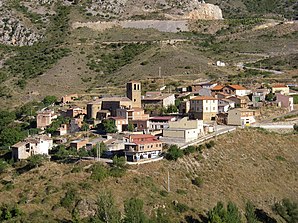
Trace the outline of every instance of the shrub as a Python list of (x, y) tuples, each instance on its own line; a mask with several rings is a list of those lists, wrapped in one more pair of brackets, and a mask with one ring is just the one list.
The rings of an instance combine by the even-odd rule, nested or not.
[(194, 146), (189, 146), (185, 149), (184, 149), (183, 153), (184, 151), (184, 155), (188, 155), (192, 153), (196, 152), (196, 147)]
[(298, 203), (290, 201), (289, 199), (283, 199), (280, 203), (276, 203), (273, 207), (274, 212), (280, 215), (286, 222), (290, 223), (294, 223), (298, 222)]
[(192, 185), (193, 184), (198, 187), (201, 187), (203, 183), (203, 179), (199, 177), (195, 177), (192, 181)]
[(76, 192), (73, 188), (69, 188), (71, 189), (68, 189), (65, 195), (61, 200), (60, 202), (61, 206), (65, 208), (69, 208), (74, 204), (76, 197)]
[(187, 193), (187, 191), (186, 190), (178, 189), (177, 188), (176, 193), (177, 193), (181, 195), (186, 195)]
[(209, 149), (213, 147), (214, 147), (215, 143), (212, 139), (210, 142), (205, 143), (206, 148)]
[(189, 210), (190, 209), (186, 204), (180, 203), (178, 203), (174, 205), (174, 210), (179, 213), (183, 213)]
[(94, 164), (92, 168), (92, 170), (91, 179), (99, 181), (99, 182), (104, 180), (104, 179), (108, 177), (108, 169), (101, 164)]
[(177, 159), (183, 157), (183, 151), (176, 145), (171, 145), (166, 154), (166, 159), (171, 160), (176, 160), (174, 161), (179, 160)]
[(161, 192), (160, 190), (160, 195), (164, 197), (167, 197), (168, 196), (168, 192), (164, 190), (162, 190)]

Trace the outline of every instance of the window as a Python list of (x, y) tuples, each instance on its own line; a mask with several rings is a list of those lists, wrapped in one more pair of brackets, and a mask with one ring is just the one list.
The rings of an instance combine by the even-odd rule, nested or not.
[(208, 111), (208, 107), (207, 106), (205, 110)]
[(136, 90), (136, 84), (134, 84), (134, 90)]
[(213, 107), (213, 111), (215, 111), (215, 107)]

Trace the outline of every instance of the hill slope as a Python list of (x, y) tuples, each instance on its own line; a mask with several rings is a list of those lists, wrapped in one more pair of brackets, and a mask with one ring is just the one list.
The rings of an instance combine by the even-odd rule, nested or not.
[[(272, 216), (271, 206), (277, 201), (287, 197), (297, 201), (298, 186), (298, 138), (291, 134), (281, 135), (274, 133), (269, 133), (259, 130), (245, 129), (223, 136), (218, 137), (215, 147), (209, 150), (204, 148), (203, 159), (197, 160), (197, 155), (184, 157), (176, 162), (164, 161), (132, 167), (131, 166), (123, 178), (109, 178), (100, 183), (90, 179), (90, 173), (85, 171), (72, 171), (73, 167), (88, 166), (88, 162), (75, 164), (65, 164), (49, 163), (18, 176), (11, 173), (1, 174), (7, 180), (11, 177), (14, 187), (9, 189), (3, 185), (0, 194), (0, 204), (19, 202), (19, 206), (32, 221), (44, 219), (38, 213), (47, 213), (48, 219), (70, 219), (72, 210), (75, 206), (74, 202), (69, 210), (60, 206), (60, 201), (71, 187), (76, 191), (75, 199), (87, 201), (87, 207), (77, 207), (82, 215), (88, 213), (88, 209), (93, 207), (99, 193), (105, 191), (111, 191), (119, 208), (123, 210), (123, 201), (134, 196), (144, 200), (146, 213), (152, 216), (157, 207), (163, 205), (168, 215), (175, 221), (181, 220), (187, 215), (191, 215), (196, 218), (215, 205), (217, 201), (234, 201), (242, 210), (246, 201), (250, 200), (259, 208), (264, 210)], [(174, 211), (172, 204), (173, 200), (192, 208), (183, 214)], [(203, 180), (203, 185), (199, 188), (190, 182), (196, 176), (200, 176)], [(161, 192), (167, 189), (167, 171), (170, 171), (170, 193)]]

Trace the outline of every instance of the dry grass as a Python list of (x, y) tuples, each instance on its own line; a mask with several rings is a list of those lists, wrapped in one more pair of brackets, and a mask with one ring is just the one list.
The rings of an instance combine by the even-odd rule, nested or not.
[[(77, 188), (80, 199), (95, 199), (99, 193), (105, 190), (110, 190), (114, 196), (120, 209), (123, 209), (123, 200), (136, 196), (144, 200), (148, 214), (153, 213), (155, 207), (159, 205), (165, 205), (168, 214), (177, 220), (183, 217), (175, 213), (171, 207), (172, 201), (176, 200), (181, 203), (185, 203), (193, 209), (188, 213), (195, 215), (214, 206), (217, 201), (233, 201), (243, 208), (246, 201), (250, 200), (259, 208), (271, 213), (271, 205), (275, 202), (287, 197), (297, 200), (298, 189), (297, 185), (298, 177), (297, 165), (298, 153), (298, 138), (291, 134), (281, 135), (260, 130), (249, 129), (237, 131), (231, 134), (219, 137), (214, 148), (209, 150), (205, 149), (203, 155), (204, 159), (197, 162), (196, 155), (185, 157), (177, 162), (163, 161), (155, 163), (131, 167), (125, 176), (119, 179), (110, 178), (100, 183), (90, 180), (90, 173), (85, 172), (71, 173), (72, 165), (49, 163), (41, 167), (14, 178), (15, 189), (0, 192), (0, 203), (17, 202), (20, 198), (20, 194), (25, 194), (28, 198), (28, 203), (20, 206), (28, 214), (40, 208), (59, 219), (71, 217), (70, 213), (66, 209), (59, 207), (52, 212), (52, 207), (59, 203), (67, 188), (72, 187)], [(161, 196), (160, 191), (166, 190), (167, 171), (170, 171), (171, 185), (171, 192), (166, 196)], [(190, 182), (196, 176), (200, 176), (204, 181), (203, 185), (200, 189)], [(48, 187), (57, 188), (57, 192), (46, 193)], [(178, 189), (186, 191), (186, 194), (176, 193)], [(87, 188), (83, 189), (80, 183), (87, 183)], [(81, 163), (85, 166), (90, 163)]]

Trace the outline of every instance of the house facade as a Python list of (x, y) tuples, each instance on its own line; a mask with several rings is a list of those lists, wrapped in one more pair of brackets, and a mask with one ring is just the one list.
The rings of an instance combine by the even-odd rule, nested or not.
[(137, 134), (135, 135), (131, 135), (124, 137), (124, 144), (125, 148), (124, 151), (126, 158), (128, 162), (141, 162), (147, 160), (159, 158), (162, 151), (162, 142), (155, 137), (155, 136), (147, 134)]
[(158, 116), (154, 117), (151, 117), (149, 120), (149, 130), (152, 131), (161, 130), (169, 128), (169, 122), (172, 122), (176, 120), (176, 117), (172, 116)]
[(288, 110), (290, 111), (294, 110), (294, 104), (293, 97), (285, 95), (278, 93), (276, 95), (276, 102), (282, 107), (290, 109)]
[(283, 84), (276, 84), (272, 86), (272, 93), (274, 94), (279, 93), (285, 95), (289, 95), (290, 91), (289, 87)]
[(19, 160), (26, 159), (33, 155), (41, 154), (48, 155), (49, 150), (51, 150), (53, 146), (53, 140), (49, 137), (45, 135), (41, 135), (43, 136), (30, 137), (22, 141), (15, 144), (11, 147), (12, 149), (12, 158), (15, 160)]
[(251, 93), (251, 90), (249, 90), (240, 85), (228, 85), (224, 87), (223, 86), (222, 92), (226, 94), (240, 96), (245, 96)]
[(215, 119), (216, 115), (218, 112), (218, 99), (208, 96), (199, 96), (190, 99), (190, 109), (189, 114), (191, 118), (196, 119), (200, 119), (206, 121), (216, 120)]
[(41, 128), (42, 129), (46, 128), (46, 127), (51, 125), (52, 121), (57, 118), (57, 115), (53, 112), (55, 111), (50, 110), (46, 110), (44, 111), (38, 112), (36, 119), (37, 124), (37, 128)]
[(255, 110), (239, 108), (237, 108), (235, 109), (229, 110), (228, 113), (227, 124), (229, 125), (242, 126), (249, 125), (256, 122), (255, 117)]
[(173, 121), (169, 122), (169, 128), (163, 130), (163, 137), (173, 138), (173, 139), (177, 138), (182, 139), (186, 142), (187, 142), (198, 139), (200, 136), (204, 135), (204, 131), (203, 120), (190, 120), (186, 117), (182, 119), (177, 121)]

